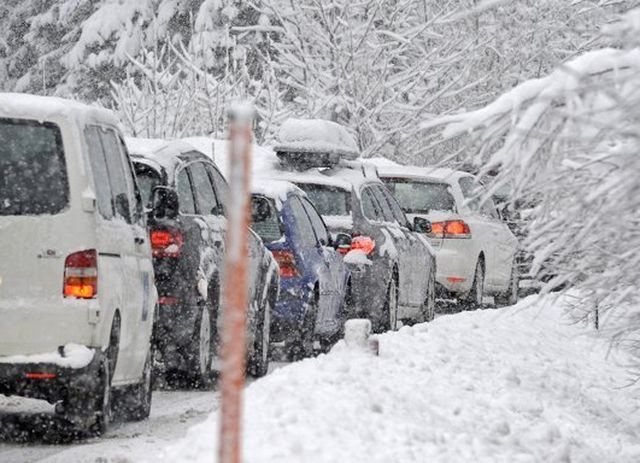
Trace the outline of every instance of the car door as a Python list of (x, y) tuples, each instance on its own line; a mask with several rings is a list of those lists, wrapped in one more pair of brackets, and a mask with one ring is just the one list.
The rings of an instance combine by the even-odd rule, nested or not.
[[(105, 273), (106, 288), (100, 291), (110, 299), (109, 304), (116, 304), (106, 310), (118, 310), (121, 319), (118, 357), (113, 382), (117, 385), (139, 376), (141, 368), (139, 357), (147, 354), (140, 352), (138, 332), (143, 314), (144, 284), (138, 267), (137, 234), (134, 223), (132, 199), (134, 193), (127, 181), (123, 154), (120, 149), (117, 134), (111, 127), (91, 126), (85, 129), (96, 190), (101, 190), (110, 192), (110, 205), (98, 206), (104, 214), (98, 229), (98, 265), (101, 274)], [(107, 177), (97, 177), (105, 173)]]
[(329, 245), (331, 241), (329, 232), (324, 222), (313, 205), (305, 198), (300, 198), (314, 230), (318, 243), (316, 249), (319, 255), (328, 271), (325, 276), (327, 291), (329, 295), (329, 302), (327, 305), (327, 311), (324, 315), (324, 329), (328, 331), (336, 331), (340, 326), (340, 312), (342, 308), (343, 297), (345, 289), (345, 265), (342, 258), (334, 248)]
[(384, 195), (381, 190), (382, 186), (377, 184), (373, 184), (367, 187), (371, 192), (382, 214), (382, 221), (381, 225), (385, 228), (395, 245), (398, 255), (399, 291), (399, 304), (406, 307), (412, 305), (415, 291), (412, 272), (413, 260), (409, 239), (396, 221)]
[(330, 279), (330, 269), (328, 264), (319, 251), (320, 245), (308, 215), (299, 196), (293, 194), (289, 200), (289, 204), (296, 223), (296, 247), (300, 256), (305, 269), (305, 274), (310, 273), (316, 273), (319, 291), (318, 313), (316, 319), (316, 332), (319, 334), (326, 332), (327, 320), (330, 316), (332, 303), (332, 287)]
[(493, 233), (495, 254), (494, 261), (495, 285), (502, 289), (506, 289), (509, 285), (513, 261), (517, 245), (517, 241), (509, 229), (506, 223), (502, 221), (493, 201), (490, 197), (481, 205), (481, 213), (490, 224)]
[(202, 232), (202, 248), (200, 252), (200, 258), (198, 279), (209, 285), (216, 271), (220, 276), (220, 282), (224, 277), (223, 273), (224, 244), (226, 229), (226, 220), (223, 214), (223, 209), (218, 202), (205, 162), (199, 161), (188, 164), (196, 202), (197, 219)]
[(381, 193), (386, 200), (388, 205), (391, 210), (396, 221), (407, 238), (408, 244), (410, 251), (408, 260), (411, 266), (410, 277), (412, 290), (411, 295), (411, 304), (415, 306), (420, 306), (426, 300), (429, 271), (429, 264), (430, 260), (426, 250), (425, 246), (411, 229), (407, 218), (400, 206), (392, 195), (386, 188), (381, 186)]
[(485, 260), (485, 286), (494, 287), (497, 281), (496, 264), (496, 258), (497, 250), (495, 232), (495, 228), (492, 223), (490, 218), (481, 212), (481, 203), (484, 193), (481, 186), (470, 176), (460, 177), (458, 182), (462, 192), (464, 203), (461, 208), (461, 213), (471, 229), (472, 239), (477, 241), (476, 249), (484, 252)]

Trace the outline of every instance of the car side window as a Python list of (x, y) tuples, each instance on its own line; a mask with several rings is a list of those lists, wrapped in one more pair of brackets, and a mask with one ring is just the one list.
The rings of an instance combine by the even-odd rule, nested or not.
[(188, 174), (187, 169), (184, 168), (178, 172), (176, 180), (176, 188), (178, 196), (179, 206), (179, 212), (183, 214), (195, 214), (195, 203), (190, 180)]
[(369, 188), (365, 188), (362, 192), (361, 199), (362, 197), (362, 207), (363, 213), (366, 218), (370, 220), (377, 221), (382, 220), (381, 214), (379, 212), (378, 207), (376, 203), (372, 193)]
[(493, 200), (489, 196), (483, 203), (480, 211), (482, 215), (489, 217), (493, 219), (499, 220), (500, 218), (498, 214), (497, 209)]
[(129, 187), (133, 194), (131, 199), (133, 208), (132, 209), (132, 213), (134, 222), (144, 225), (145, 221), (145, 217), (142, 196), (136, 177), (134, 168), (125, 143), (120, 135), (116, 135), (125, 167), (125, 176), (129, 185)]
[(89, 162), (93, 176), (98, 211), (103, 218), (108, 220), (112, 219), (114, 214), (113, 209), (111, 188), (109, 178), (106, 161), (97, 126), (88, 126), (85, 130), (85, 138), (88, 150)]
[(309, 218), (316, 236), (321, 245), (325, 246), (329, 245), (330, 241), (330, 236), (325, 224), (320, 216), (312, 204), (306, 199), (302, 198), (301, 200)]
[(196, 200), (198, 208), (198, 213), (204, 215), (212, 215), (217, 208), (218, 204), (209, 176), (205, 168), (205, 164), (201, 162), (198, 162), (191, 165), (190, 168)]
[(229, 187), (226, 181), (216, 168), (210, 164), (206, 164), (207, 171), (208, 171), (213, 183), (218, 202), (223, 208), (225, 212), (228, 205)]
[(388, 201), (383, 190), (383, 187), (375, 185), (371, 187), (373, 194), (379, 205), (381, 209), (384, 221), (393, 223), (397, 221), (392, 211)]
[(395, 219), (399, 224), (403, 226), (408, 226), (409, 222), (405, 214), (395, 198), (393, 196), (385, 187), (381, 187), (381, 191), (389, 206), (392, 212)]
[(314, 232), (312, 224), (300, 200), (296, 197), (292, 196), (289, 201), (299, 234), (300, 241), (306, 246), (315, 246), (317, 243), (316, 237)]
[(472, 177), (461, 177), (458, 182), (462, 192), (464, 198), (469, 208), (474, 211), (478, 211), (479, 207), (478, 186)]
[(121, 151), (116, 133), (111, 129), (99, 129), (100, 136), (104, 152), (111, 188), (113, 204), (116, 215), (121, 217), (128, 223), (133, 223), (133, 212), (135, 208), (133, 185), (133, 179), (127, 180), (127, 170), (125, 170), (125, 162), (124, 155)]

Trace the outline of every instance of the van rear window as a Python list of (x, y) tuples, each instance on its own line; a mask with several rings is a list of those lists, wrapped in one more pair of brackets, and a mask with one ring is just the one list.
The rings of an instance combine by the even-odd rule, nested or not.
[(69, 189), (61, 134), (58, 125), (48, 122), (40, 122), (28, 120), (0, 118), (0, 216), (56, 214), (66, 208), (69, 202)]

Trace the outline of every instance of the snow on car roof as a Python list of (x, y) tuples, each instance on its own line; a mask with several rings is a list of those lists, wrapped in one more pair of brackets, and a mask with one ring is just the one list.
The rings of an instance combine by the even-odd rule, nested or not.
[(120, 126), (119, 121), (111, 111), (101, 107), (95, 106), (91, 106), (72, 100), (60, 98), (17, 93), (0, 93), (0, 115), (17, 118), (31, 119), (41, 121), (62, 118), (73, 120), (78, 123), (83, 123), (86, 121), (96, 121), (105, 122), (114, 126)]
[(181, 154), (191, 152), (200, 152), (191, 145), (181, 140), (172, 140), (136, 138), (126, 137), (125, 143), (131, 155), (141, 157), (146, 160), (153, 161), (166, 170), (168, 178), (172, 178), (177, 165), (182, 161), (177, 157)]
[(336, 155), (344, 159), (355, 159), (359, 154), (358, 145), (353, 137), (344, 126), (331, 121), (319, 119), (292, 119), (285, 120), (278, 133), (278, 144), (273, 148), (277, 152), (324, 154)]
[(251, 194), (259, 194), (275, 200), (278, 206), (286, 200), (288, 195), (292, 193), (297, 193), (304, 196), (304, 192), (294, 184), (290, 182), (282, 180), (277, 180), (255, 177), (252, 179)]
[(412, 178), (416, 179), (421, 178), (445, 182), (454, 181), (461, 177), (474, 177), (469, 173), (448, 168), (434, 167), (425, 167), (401, 165), (385, 158), (371, 158), (366, 160), (376, 165), (378, 172), (381, 177), (391, 177)]

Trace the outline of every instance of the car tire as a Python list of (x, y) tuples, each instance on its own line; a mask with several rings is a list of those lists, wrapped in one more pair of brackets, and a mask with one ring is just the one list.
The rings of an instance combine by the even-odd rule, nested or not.
[(153, 363), (154, 353), (153, 348), (150, 348), (146, 358), (141, 381), (136, 385), (126, 388), (121, 392), (115, 395), (114, 400), (114, 410), (117, 415), (128, 421), (141, 421), (148, 418), (151, 410), (151, 406), (153, 383)]
[(315, 325), (316, 317), (318, 312), (319, 298), (317, 291), (314, 291), (305, 313), (303, 321), (300, 328), (289, 342), (288, 351), (288, 356), (290, 361), (294, 361), (313, 356), (314, 351), (315, 329)]
[(388, 286), (382, 317), (378, 324), (379, 329), (376, 332), (392, 331), (396, 331), (398, 327), (398, 287), (396, 274), (394, 272)]
[(270, 328), (270, 321), (272, 306), (271, 298), (268, 295), (263, 305), (263, 309), (260, 314), (260, 320), (257, 327), (254, 344), (254, 348), (252, 354), (248, 360), (248, 373), (255, 378), (263, 377), (267, 374), (269, 365)]
[(472, 310), (481, 308), (483, 303), (484, 287), (485, 275), (483, 259), (478, 259), (476, 266), (472, 287), (463, 303), (466, 305), (468, 310)]
[(519, 292), (519, 277), (516, 265), (515, 264), (512, 266), (508, 290), (504, 293), (495, 296), (496, 307), (497, 306), (501, 307), (514, 305), (518, 302)]
[(427, 293), (426, 298), (421, 308), (421, 316), (420, 322), (431, 322), (435, 317), (435, 273), (431, 270), (427, 287)]
[(212, 364), (213, 360), (212, 349), (213, 334), (212, 307), (211, 303), (207, 302), (201, 305), (201, 310), (196, 322), (192, 341), (190, 347), (189, 357), (190, 361), (190, 367), (188, 375), (190, 386), (194, 388), (207, 389), (211, 388), (213, 384), (213, 377)]

